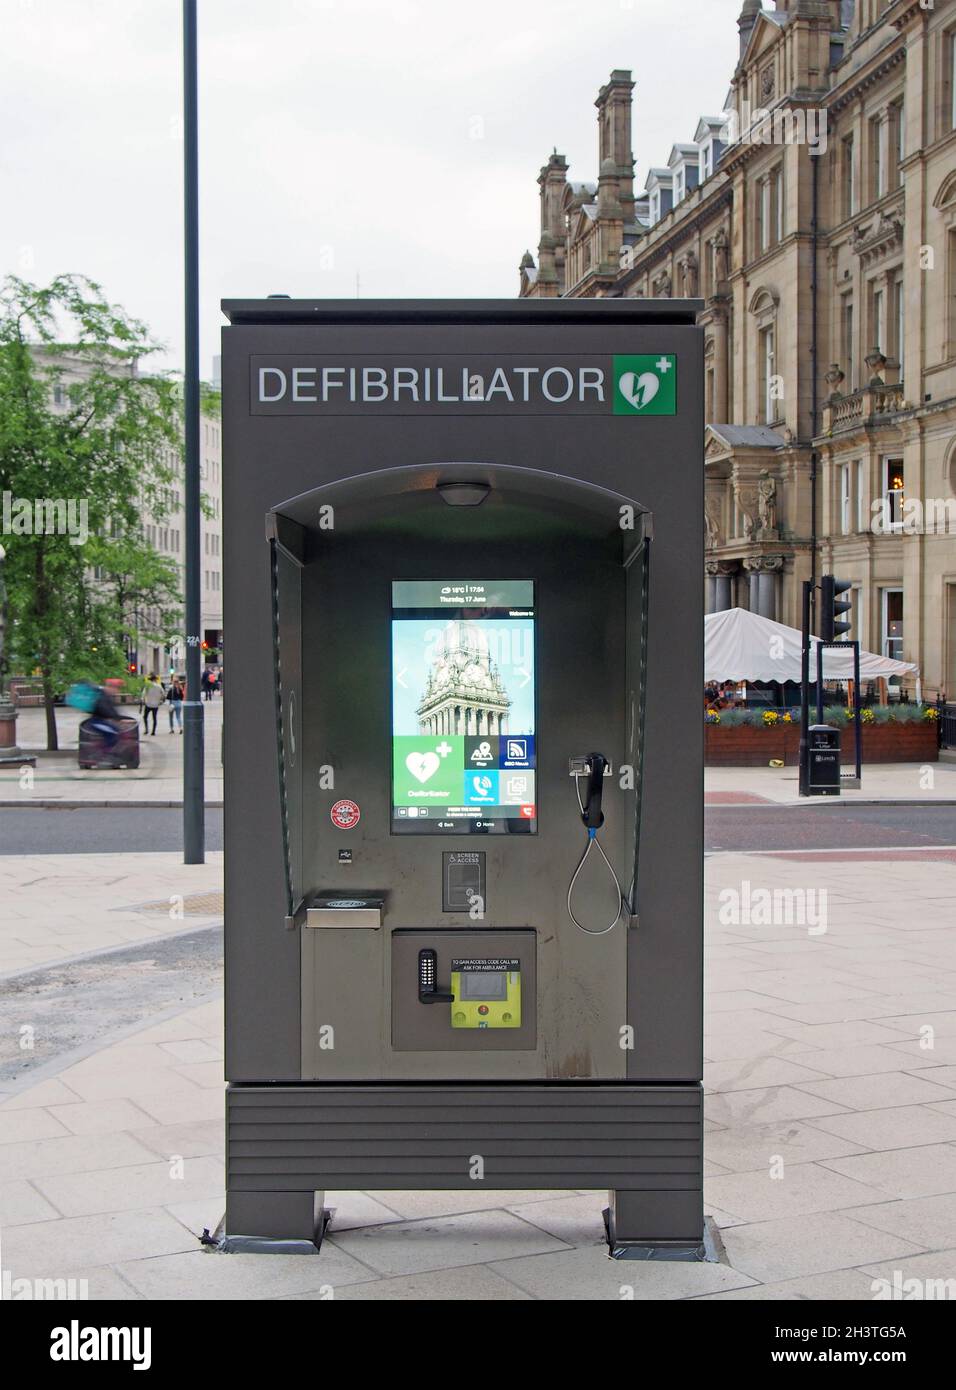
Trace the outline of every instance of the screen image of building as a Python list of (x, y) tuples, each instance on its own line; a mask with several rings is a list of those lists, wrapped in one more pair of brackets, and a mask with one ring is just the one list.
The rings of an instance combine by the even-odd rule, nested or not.
[(448, 624), (438, 641), (418, 711), (420, 731), (424, 733), (475, 735), (499, 735), (508, 733), (508, 715), (512, 702), (491, 655), (487, 638), (480, 624), (456, 621)]

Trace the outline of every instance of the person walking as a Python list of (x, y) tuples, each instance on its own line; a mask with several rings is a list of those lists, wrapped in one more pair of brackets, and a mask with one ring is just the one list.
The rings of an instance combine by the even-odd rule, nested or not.
[(202, 695), (207, 702), (212, 698), (212, 685), (209, 668), (204, 666), (200, 680)]
[[(147, 678), (142, 694), (144, 733), (155, 735), (158, 709), (165, 699), (165, 690), (155, 673)], [(152, 722), (152, 731), (149, 727), (151, 716)]]
[(166, 700), (168, 708), (169, 728), (170, 735), (174, 733), (174, 723), (178, 723), (178, 731), (182, 735), (182, 705), (184, 697), (184, 690), (178, 676), (174, 675), (169, 689), (166, 694)]

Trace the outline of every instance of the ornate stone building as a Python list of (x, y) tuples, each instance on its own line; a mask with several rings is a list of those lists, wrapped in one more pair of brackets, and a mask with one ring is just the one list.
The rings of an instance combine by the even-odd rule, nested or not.
[(828, 571), (853, 582), (853, 631), (866, 647), (920, 664), (925, 695), (956, 694), (956, 0), (780, 0), (776, 10), (745, 0), (738, 22), (741, 49), (723, 113), (699, 118), (692, 142), (674, 144), (665, 165), (648, 168), (643, 191), (635, 192), (630, 73), (616, 70), (598, 94), (599, 176), (596, 183), (571, 183), (565, 158), (554, 152), (540, 173), (541, 228), (537, 259), (526, 253), (520, 266), (522, 296), (698, 296), (704, 300), (706, 430), (704, 444), (708, 610), (740, 605), (799, 626), (801, 581)]
[(438, 641), (423, 695), (417, 710), (420, 732), (432, 734), (481, 735), (499, 735), (508, 733), (508, 714), (512, 703), (496, 666), (492, 661), (486, 636), (476, 624), (455, 621), (448, 624)]

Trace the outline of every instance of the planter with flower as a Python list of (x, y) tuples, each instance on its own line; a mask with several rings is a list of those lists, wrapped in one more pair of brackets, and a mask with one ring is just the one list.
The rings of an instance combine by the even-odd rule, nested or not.
[[(707, 713), (705, 732), (705, 762), (711, 766), (766, 766), (772, 761), (781, 761), (788, 766), (796, 766), (799, 758), (800, 710), (731, 710)], [(938, 759), (938, 714), (934, 707), (902, 704), (864, 709), (861, 714), (862, 763), (931, 762)], [(842, 705), (824, 709), (824, 721), (841, 729), (843, 762), (853, 761), (853, 712)], [(816, 722), (815, 712), (811, 709), (811, 722)]]

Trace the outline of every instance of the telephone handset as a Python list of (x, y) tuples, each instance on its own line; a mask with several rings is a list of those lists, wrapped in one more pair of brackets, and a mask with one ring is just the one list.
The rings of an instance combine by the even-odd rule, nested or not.
[[(588, 755), (573, 757), (569, 760), (569, 773), (573, 777), (582, 821), (587, 831), (587, 843), (569, 883), (567, 898), (567, 912), (575, 926), (589, 935), (602, 935), (614, 928), (625, 910), (625, 898), (615, 871), (597, 837), (597, 832), (605, 823), (602, 805), (604, 777), (612, 772), (611, 764), (601, 753), (593, 752)], [(609, 872), (618, 896), (618, 908), (614, 919), (604, 928), (595, 930), (585, 927), (575, 914), (571, 903), (575, 885), (592, 847), (596, 847)], [(581, 797), (579, 778), (587, 777), (585, 798)]]

